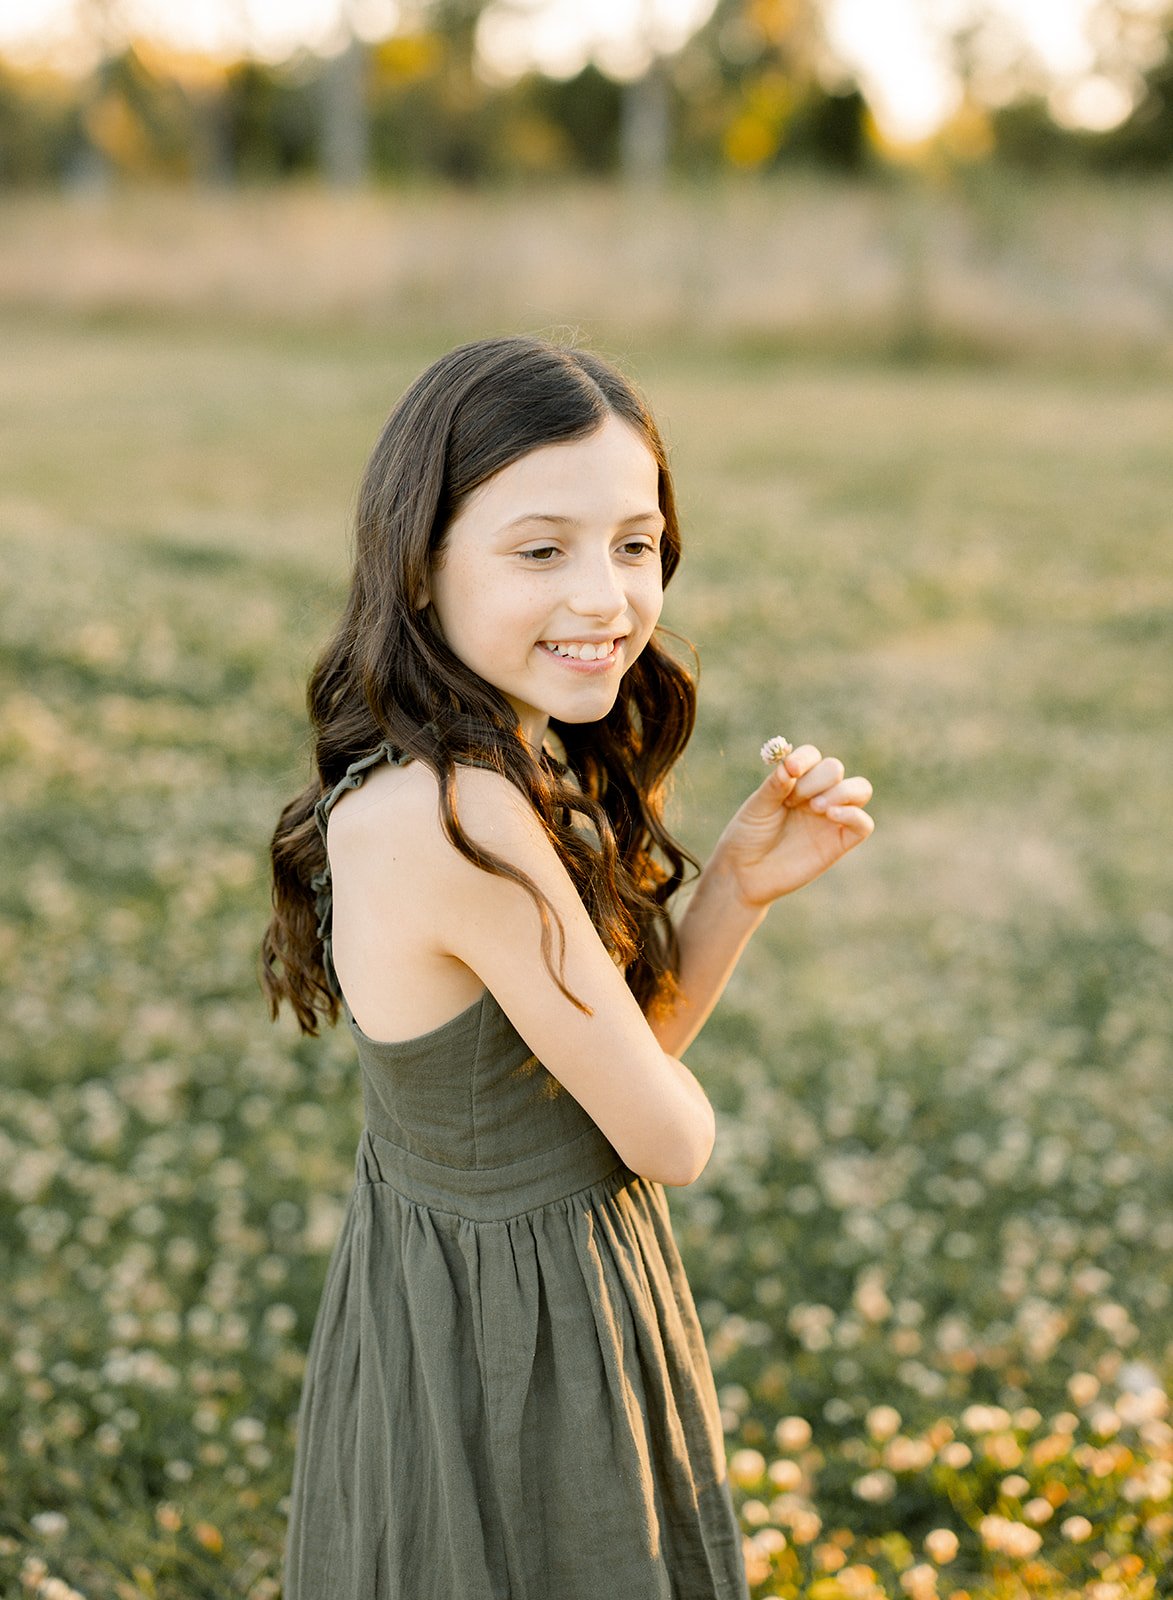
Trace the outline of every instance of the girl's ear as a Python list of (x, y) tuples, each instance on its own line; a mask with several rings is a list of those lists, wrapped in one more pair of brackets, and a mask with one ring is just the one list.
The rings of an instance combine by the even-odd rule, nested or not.
[(417, 610), (425, 609), (430, 603), (431, 596), (426, 585), (416, 597), (415, 606)]

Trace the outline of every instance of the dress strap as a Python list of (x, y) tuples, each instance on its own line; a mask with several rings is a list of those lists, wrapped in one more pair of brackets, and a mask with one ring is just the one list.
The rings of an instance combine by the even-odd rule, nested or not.
[[(340, 780), (316, 803), (313, 814), (325, 848), (327, 837), (327, 824), (329, 813), (343, 792), (360, 786), (368, 770), (384, 760), (398, 765), (403, 755), (388, 741), (382, 741), (373, 752), (351, 763)], [(328, 855), (321, 871), (311, 877), (310, 886), (313, 891), (317, 926), (316, 932), (322, 946), (322, 959), (328, 987), (333, 995), (345, 1004), (334, 967), (332, 949), (332, 890)]]

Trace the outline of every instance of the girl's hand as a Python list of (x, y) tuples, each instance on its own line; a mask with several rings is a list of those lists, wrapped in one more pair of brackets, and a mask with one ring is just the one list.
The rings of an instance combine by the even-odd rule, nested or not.
[(808, 744), (794, 749), (770, 771), (757, 790), (746, 799), (724, 830), (713, 853), (730, 876), (740, 897), (748, 906), (761, 907), (813, 880), (871, 834), (875, 822), (863, 808), (874, 794), (871, 783), (862, 776), (845, 777), (843, 763)]

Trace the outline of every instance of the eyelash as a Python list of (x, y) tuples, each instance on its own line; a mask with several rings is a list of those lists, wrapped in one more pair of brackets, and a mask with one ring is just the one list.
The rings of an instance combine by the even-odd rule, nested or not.
[[(537, 565), (550, 564), (549, 562), (538, 559), (546, 552), (551, 551), (555, 554), (559, 553), (556, 546), (544, 546), (529, 550), (517, 552), (523, 560), (532, 562)], [(655, 545), (633, 541), (626, 541), (622, 548), (634, 549), (639, 555), (654, 554), (656, 550)]]

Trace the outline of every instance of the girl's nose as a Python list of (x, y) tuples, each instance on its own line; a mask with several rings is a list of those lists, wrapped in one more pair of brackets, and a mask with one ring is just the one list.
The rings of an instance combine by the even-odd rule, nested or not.
[(613, 620), (626, 610), (627, 599), (621, 576), (614, 563), (609, 558), (583, 563), (576, 571), (570, 602), (571, 608), (579, 614), (594, 616), (603, 621)]

